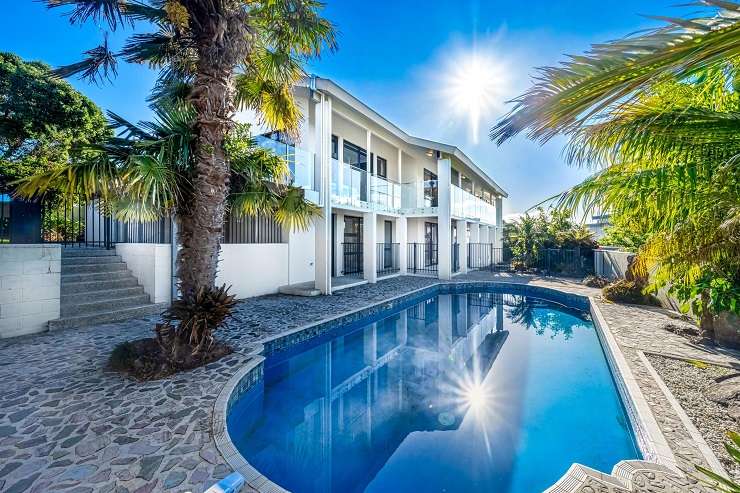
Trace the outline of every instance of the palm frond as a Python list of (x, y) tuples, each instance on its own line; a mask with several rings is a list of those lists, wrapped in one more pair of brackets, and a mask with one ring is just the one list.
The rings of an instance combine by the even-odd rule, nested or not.
[(50, 8), (73, 6), (74, 7), (69, 15), (71, 24), (78, 24), (83, 23), (91, 19), (97, 24), (104, 22), (108, 24), (111, 30), (116, 30), (119, 25), (125, 23), (126, 2), (119, 0), (45, 0), (47, 7)]
[(514, 109), (493, 127), (490, 138), (500, 144), (522, 131), (527, 131), (528, 137), (543, 142), (560, 133), (570, 133), (588, 123), (593, 116), (601, 114), (613, 107), (631, 102), (637, 93), (658, 82), (668, 79), (682, 79), (703, 70), (721, 65), (740, 54), (740, 4), (733, 1), (705, 0), (704, 4), (713, 8), (712, 14), (690, 19), (664, 19), (667, 24), (657, 29), (604, 44), (593, 45), (589, 52), (580, 56), (572, 56), (558, 67), (546, 67), (539, 69), (531, 88), (513, 101)]
[(88, 81), (99, 85), (117, 76), (117, 58), (119, 55), (111, 51), (108, 44), (108, 37), (106, 33), (103, 44), (89, 50), (84, 53), (85, 57), (82, 61), (55, 69), (54, 74), (62, 78), (66, 78), (75, 75), (80, 74), (82, 78)]

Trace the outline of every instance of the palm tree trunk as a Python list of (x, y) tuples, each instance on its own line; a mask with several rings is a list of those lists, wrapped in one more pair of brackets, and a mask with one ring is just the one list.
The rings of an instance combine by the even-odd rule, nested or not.
[(231, 0), (223, 0), (216, 2), (204, 2), (200, 0), (182, 0), (190, 15), (190, 23), (198, 52), (197, 70), (190, 97), (190, 101), (196, 111), (197, 157), (192, 185), (192, 198), (181, 213), (179, 223), (179, 240), (181, 247), (178, 254), (177, 265), (181, 294), (186, 299), (193, 296), (202, 288), (215, 287), (219, 249), (222, 234), (226, 200), (229, 188), (229, 167), (222, 144), (233, 124), (233, 116), (235, 112), (234, 95), (234, 73), (237, 63), (244, 58), (248, 41), (247, 22), (241, 3)]
[(714, 317), (710, 310), (706, 309), (710, 301), (708, 292), (705, 289), (701, 294), (702, 312), (699, 321), (699, 336), (704, 343), (715, 343)]

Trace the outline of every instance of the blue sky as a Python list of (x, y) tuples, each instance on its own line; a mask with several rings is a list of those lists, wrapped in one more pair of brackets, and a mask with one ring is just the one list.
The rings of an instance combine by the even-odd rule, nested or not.
[[(581, 53), (590, 43), (608, 40), (656, 24), (640, 14), (677, 15), (685, 12), (674, 7), (676, 0), (530, 0), (526, 2), (495, 0), (465, 0), (422, 2), (415, 0), (380, 0), (364, 2), (349, 0), (326, 0), (325, 15), (338, 26), (340, 50), (310, 64), (311, 72), (330, 78), (411, 134), (458, 145), (510, 193), (503, 213), (518, 213), (588, 176), (588, 171), (569, 167), (561, 160), (562, 139), (556, 139), (542, 147), (521, 137), (498, 147), (487, 139), (487, 131), (507, 109), (505, 101), (526, 90), (533, 67), (554, 64), (563, 59), (563, 53)], [(0, 50), (14, 52), (26, 59), (42, 60), (54, 66), (78, 61), (81, 52), (100, 43), (104, 33), (95, 25), (71, 26), (58, 8), (50, 11), (37, 1), (16, 0), (4, 6), (4, 16), (0, 17)], [(134, 121), (150, 116), (145, 100), (156, 74), (141, 66), (121, 65), (118, 78), (111, 84), (100, 87), (71, 79), (72, 84), (106, 110), (112, 110)], [(449, 86), (463, 63), (474, 54), (488, 66), (486, 79), (491, 83), (490, 100), (480, 111), (480, 128), (474, 136), (468, 116), (451, 108)], [(119, 46), (124, 36), (115, 34), (111, 40), (114, 47)]]

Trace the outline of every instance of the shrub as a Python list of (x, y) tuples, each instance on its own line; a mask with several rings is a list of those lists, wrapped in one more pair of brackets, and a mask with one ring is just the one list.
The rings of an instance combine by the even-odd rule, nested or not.
[(659, 301), (653, 295), (644, 293), (645, 286), (635, 281), (626, 280), (622, 279), (608, 285), (602, 289), (602, 295), (605, 299), (616, 303), (639, 304), (645, 305), (660, 306)]
[(589, 287), (598, 288), (604, 288), (609, 284), (609, 280), (598, 276), (591, 275), (585, 277), (582, 282), (582, 284)]

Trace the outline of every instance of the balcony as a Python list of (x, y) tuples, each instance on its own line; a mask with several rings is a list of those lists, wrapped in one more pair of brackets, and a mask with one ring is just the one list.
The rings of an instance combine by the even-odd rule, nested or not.
[(285, 159), (289, 167), (292, 178), (293, 185), (304, 189), (306, 198), (316, 203), (319, 203), (319, 184), (320, 180), (317, 176), (317, 167), (314, 153), (305, 150), (294, 146), (265, 136), (260, 135), (255, 137), (257, 145), (266, 149), (270, 150), (277, 155)]
[(336, 205), (385, 212), (396, 212), (401, 208), (402, 198), (401, 185), (388, 179), (370, 174), (366, 171), (332, 159), (332, 176), (331, 191), (332, 203)]
[(476, 220), (486, 224), (494, 225), (496, 218), (495, 207), (479, 198), (455, 185), (451, 185), (451, 213), (453, 217)]

